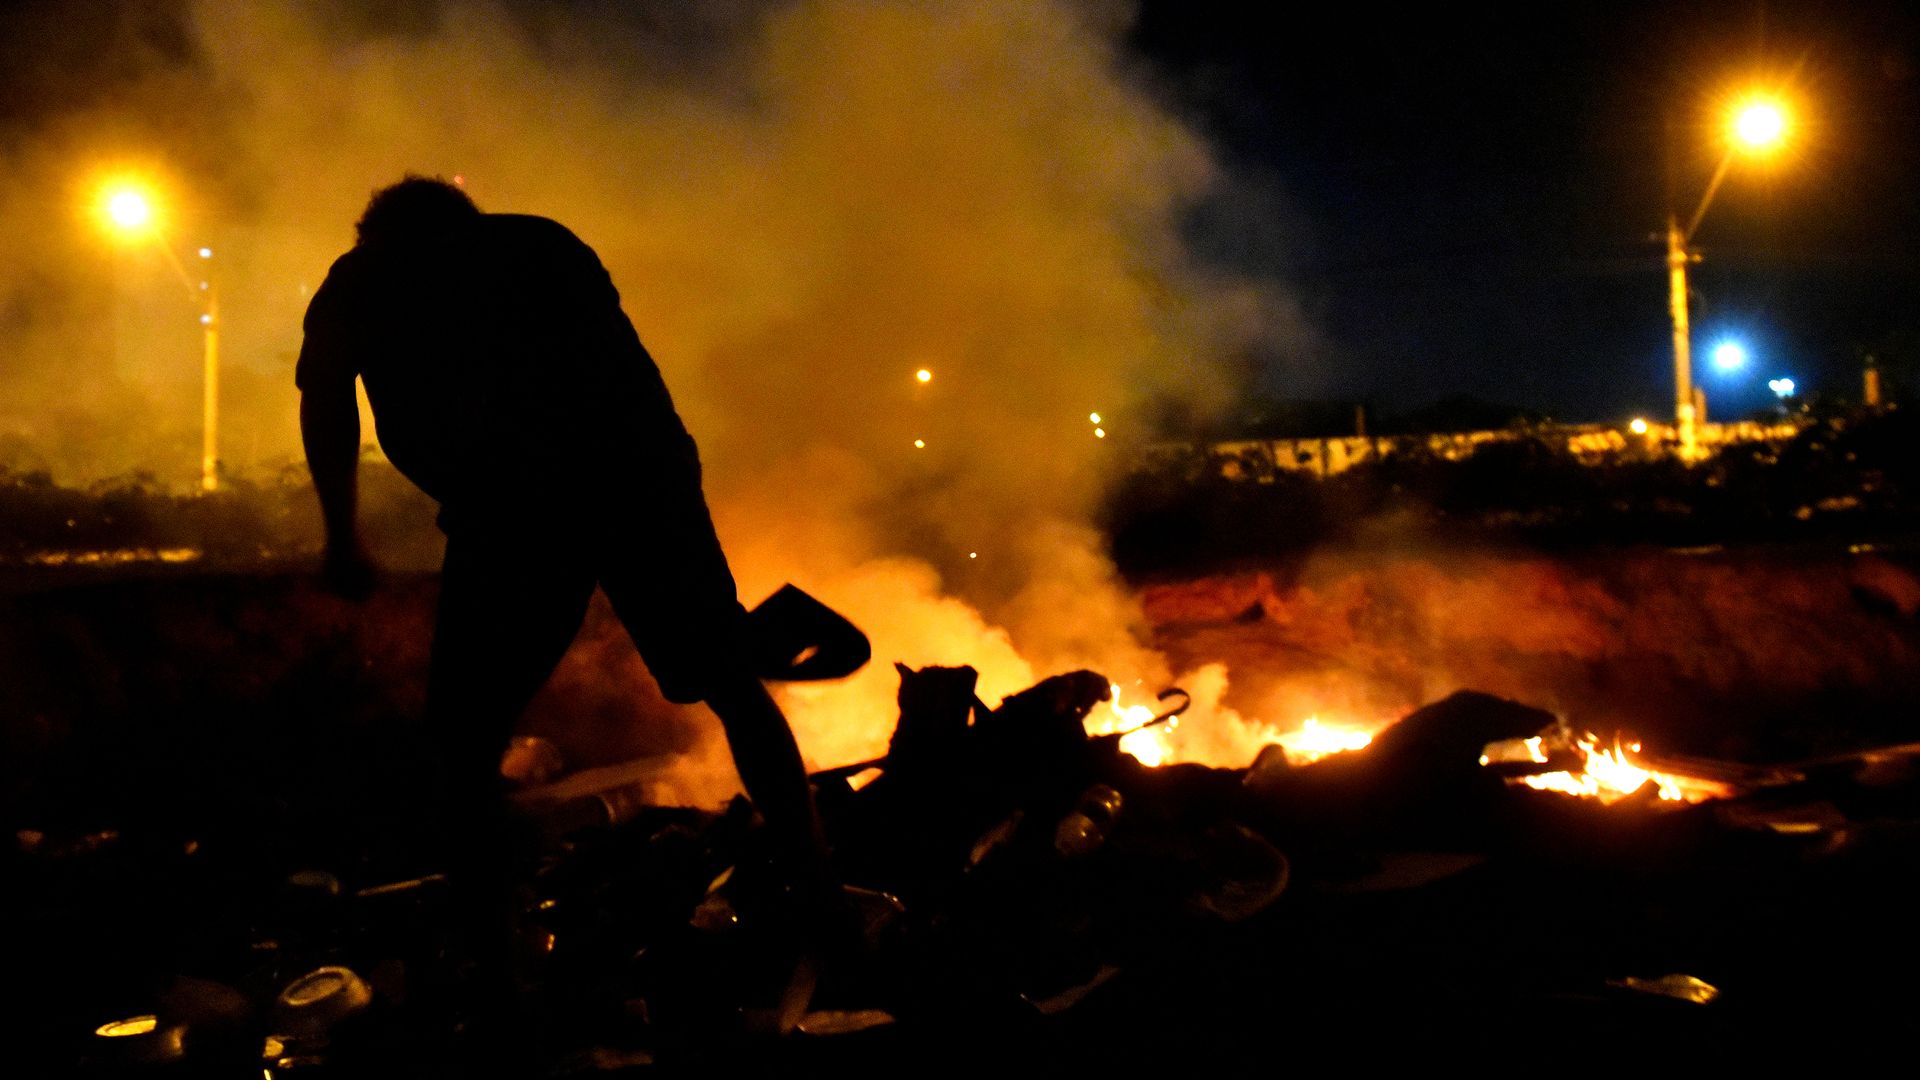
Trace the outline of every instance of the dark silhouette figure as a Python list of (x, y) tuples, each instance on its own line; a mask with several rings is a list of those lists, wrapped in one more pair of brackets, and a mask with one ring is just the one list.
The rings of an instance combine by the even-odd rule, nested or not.
[(326, 525), (325, 575), (338, 591), (365, 595), (375, 575), (356, 530), (356, 471), (360, 437), (354, 379), (363, 380), (383, 450), (400, 471), (438, 501), (447, 544), (428, 689), (427, 732), (441, 760), (455, 876), (477, 881), (501, 873), (499, 761), (515, 721), (571, 645), (596, 585), (604, 590), (668, 700), (707, 703), (723, 723), (740, 774), (805, 892), (827, 884), (820, 830), (801, 759), (785, 718), (753, 672), (745, 616), (704, 500), (697, 451), (596, 254), (562, 225), (542, 217), (481, 213), (461, 190), (438, 180), (411, 177), (374, 195), (357, 227), (357, 245), (337, 260), (309, 306), (297, 372), (304, 443)]

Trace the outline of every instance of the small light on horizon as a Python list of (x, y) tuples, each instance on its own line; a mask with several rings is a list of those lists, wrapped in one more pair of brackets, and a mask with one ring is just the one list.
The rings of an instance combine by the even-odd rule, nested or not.
[(1102, 418), (1100, 412), (1094, 412), (1089, 414), (1089, 421), (1097, 426), (1102, 423)]
[(1783, 400), (1794, 395), (1797, 388), (1795, 381), (1787, 376), (1770, 380), (1767, 384), (1770, 390)]
[(916, 371), (915, 376), (918, 382), (925, 384), (930, 382), (933, 376), (931, 370), (922, 368)]
[(1094, 430), (1094, 434), (1096, 438), (1104, 439), (1106, 435), (1105, 429), (1097, 426)]
[(211, 259), (213, 255), (212, 248), (204, 246), (198, 249), (198, 254), (201, 259)]
[(1635, 417), (1630, 423), (1629, 427), (1632, 432), (1637, 435), (1645, 435), (1649, 430), (1649, 424), (1647, 420), (1643, 418)]
[(915, 439), (913, 445), (918, 449), (924, 449), (926, 445), (925, 441), (922, 439)]
[(969, 552), (968, 557), (970, 559), (977, 559), (978, 552)]

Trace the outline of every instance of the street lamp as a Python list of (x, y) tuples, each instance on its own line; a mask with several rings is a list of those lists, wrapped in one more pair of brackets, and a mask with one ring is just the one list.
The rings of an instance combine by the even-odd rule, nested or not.
[(159, 201), (149, 184), (137, 178), (115, 178), (104, 183), (99, 190), (98, 207), (101, 217), (111, 232), (131, 242), (152, 240), (188, 293), (190, 302), (200, 309), (199, 319), (203, 334), (203, 419), (201, 477), (201, 490), (209, 493), (218, 489), (219, 339), (218, 295), (213, 273), (213, 249), (203, 246), (195, 251), (203, 270), (196, 281), (160, 231), (156, 207)]
[(1786, 105), (1771, 96), (1755, 96), (1738, 103), (1729, 115), (1729, 146), (1715, 171), (1698, 206), (1683, 229), (1677, 215), (1670, 215), (1667, 230), (1667, 257), (1670, 291), (1669, 301), (1673, 338), (1676, 424), (1680, 437), (1682, 458), (1691, 461), (1698, 457), (1698, 424), (1704, 421), (1704, 396), (1692, 383), (1688, 306), (1687, 266), (1700, 257), (1687, 248), (1737, 155), (1768, 153), (1783, 143), (1790, 127)]
[(1748, 359), (1748, 353), (1745, 347), (1737, 341), (1725, 340), (1715, 346), (1712, 355), (1714, 366), (1723, 373), (1735, 372), (1746, 366)]
[(135, 232), (145, 229), (152, 221), (152, 210), (150, 202), (144, 193), (136, 189), (124, 188), (112, 192), (106, 197), (104, 212), (115, 227), (127, 232)]

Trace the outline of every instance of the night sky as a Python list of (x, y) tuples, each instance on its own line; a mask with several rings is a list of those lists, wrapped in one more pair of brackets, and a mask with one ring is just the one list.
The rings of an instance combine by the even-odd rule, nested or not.
[(1671, 206), (1684, 216), (1697, 204), (1721, 152), (1709, 127), (1728, 91), (1747, 85), (1786, 86), (1798, 101), (1796, 142), (1770, 166), (1735, 167), (1695, 237), (1695, 363), (1723, 334), (1738, 333), (1755, 358), (1748, 372), (1702, 377), (1716, 418), (1750, 411), (1772, 401), (1765, 380), (1788, 374), (1806, 388), (1858, 399), (1860, 356), (1870, 350), (1911, 386), (1920, 298), (1920, 217), (1914, 196), (1920, 173), (1920, 106), (1915, 7), (1896, 3), (1576, 3), (1492, 6), (1343, 4), (1320, 10), (1150, 0), (1130, 39), (1176, 106), (1211, 136), (1231, 170), (1232, 189), (1196, 213), (1193, 233), (1217, 258), (1288, 279), (1324, 337), (1307, 355), (1266, 357), (1265, 387), (1277, 396), (1367, 399), (1392, 410), (1463, 394), (1530, 407), (1570, 421), (1670, 412), (1671, 365), (1662, 243), (1656, 237)]
[[(1895, 387), (1920, 387), (1920, 201), (1920, 8), (1890, 0), (1847, 2), (1568, 3), (1516, 5), (1266, 5), (1140, 0), (1123, 37), (1122, 60), (1212, 145), (1222, 165), (1218, 190), (1192, 212), (1187, 233), (1208, 259), (1280, 283), (1301, 305), (1312, 334), (1242, 360), (1256, 390), (1277, 398), (1367, 401), (1387, 413), (1466, 395), (1580, 421), (1670, 412), (1671, 362), (1660, 229), (1669, 212), (1690, 213), (1721, 155), (1713, 124), (1731, 92), (1753, 86), (1784, 87), (1798, 103), (1794, 141), (1775, 162), (1734, 168), (1694, 242), (1705, 258), (1694, 270), (1696, 357), (1731, 333), (1748, 344), (1754, 364), (1734, 377), (1701, 372), (1714, 417), (1745, 414), (1771, 403), (1765, 380), (1787, 374), (1808, 391), (1856, 399), (1862, 355), (1876, 353)], [(45, 116), (111, 99), (137, 70), (193, 63), (179, 3), (28, 7), (0, 49), (0, 142), (35, 130)], [(536, 37), (579, 18), (622, 21), (634, 31), (597, 40), (669, 78), (699, 78), (727, 26), (768, 5), (755, 0), (717, 0), (701, 5), (504, 3)], [(431, 27), (439, 4), (322, 4), (345, 29)], [(181, 132), (218, 126), (218, 108), (149, 108)], [(190, 150), (218, 140), (181, 138), (188, 173), (217, 175), (220, 157)]]

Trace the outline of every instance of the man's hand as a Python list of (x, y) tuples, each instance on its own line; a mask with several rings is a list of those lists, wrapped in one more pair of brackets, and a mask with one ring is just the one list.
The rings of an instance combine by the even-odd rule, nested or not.
[(370, 596), (380, 580), (380, 570), (358, 539), (338, 543), (330, 542), (324, 552), (322, 566), (322, 583), (328, 591), (349, 600), (360, 601)]

